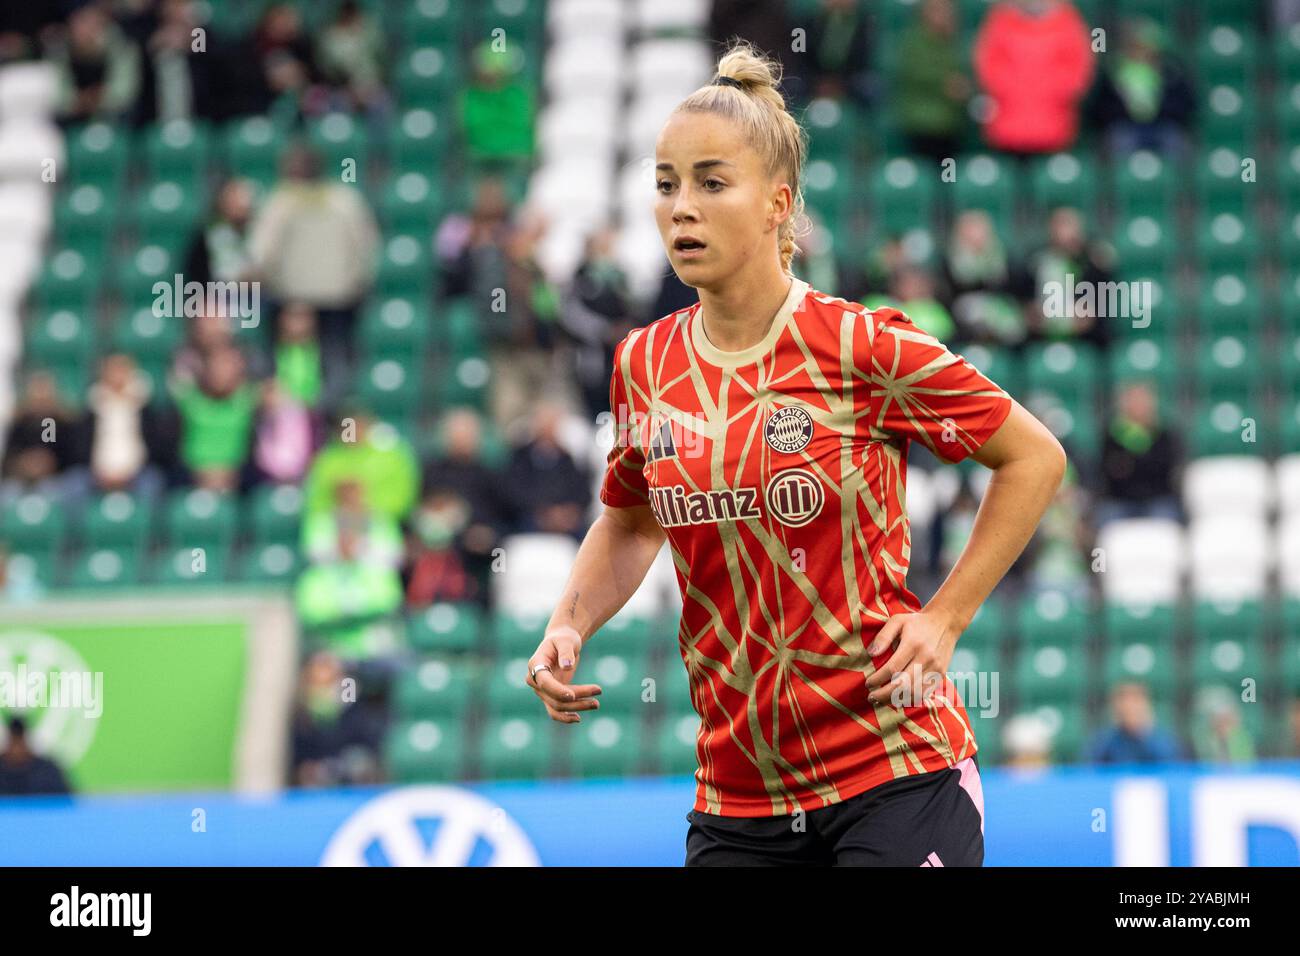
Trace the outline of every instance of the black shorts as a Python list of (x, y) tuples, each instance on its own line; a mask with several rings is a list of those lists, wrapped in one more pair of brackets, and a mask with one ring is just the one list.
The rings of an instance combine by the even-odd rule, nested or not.
[(690, 810), (685, 866), (983, 866), (983, 799), (977, 761), (973, 755), (952, 768), (892, 780), (841, 802), (801, 814), (754, 818), (727, 817)]

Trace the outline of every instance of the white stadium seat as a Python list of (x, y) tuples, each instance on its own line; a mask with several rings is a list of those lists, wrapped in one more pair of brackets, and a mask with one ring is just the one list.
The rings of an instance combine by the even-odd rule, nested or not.
[(1262, 597), (1266, 589), (1273, 550), (1269, 527), (1263, 518), (1250, 518), (1242, 516), (1221, 515), (1193, 520), (1188, 537), (1192, 592), (1197, 599), (1253, 600)]
[(1276, 554), (1280, 589), (1284, 596), (1300, 600), (1300, 511), (1292, 511), (1283, 516), (1277, 527), (1276, 536)]
[(13, 63), (0, 69), (0, 119), (5, 121), (18, 118), (47, 117), (53, 113), (58, 95), (58, 81), (57, 70), (52, 62)]
[(1105, 600), (1137, 603), (1163, 603), (1177, 600), (1185, 558), (1185, 532), (1177, 522), (1165, 519), (1146, 518), (1109, 522), (1099, 533), (1097, 544), (1104, 557), (1104, 570), (1100, 576)]
[(543, 534), (519, 534), (509, 536), (502, 541), (504, 570), (493, 575), (494, 596), (498, 606), (513, 613), (526, 614), (548, 614), (553, 610), (571, 570), (579, 545), (574, 539), (565, 535)]
[(1183, 481), (1183, 500), (1190, 517), (1221, 515), (1261, 516), (1270, 508), (1273, 500), (1273, 476), (1269, 463), (1260, 457), (1241, 455), (1225, 455), (1194, 459), (1186, 465)]
[(1300, 454), (1290, 454), (1280, 458), (1275, 465), (1274, 484), (1277, 494), (1279, 511), (1283, 517), (1292, 514), (1300, 513)]
[(707, 0), (637, 0), (635, 12), (635, 27), (645, 33), (654, 33), (662, 31), (694, 31), (703, 32), (707, 27), (711, 3)]

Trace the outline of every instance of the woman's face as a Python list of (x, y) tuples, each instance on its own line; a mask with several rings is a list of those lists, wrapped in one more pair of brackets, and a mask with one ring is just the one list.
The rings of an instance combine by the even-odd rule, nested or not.
[[(713, 288), (758, 256), (777, 256), (777, 228), (789, 213), (792, 197), (790, 186), (769, 178), (764, 161), (744, 140), (737, 124), (712, 113), (675, 113), (659, 134), (656, 149), (656, 220), (669, 260), (682, 282), (696, 288)], [(693, 246), (684, 243), (687, 238), (697, 241)]]

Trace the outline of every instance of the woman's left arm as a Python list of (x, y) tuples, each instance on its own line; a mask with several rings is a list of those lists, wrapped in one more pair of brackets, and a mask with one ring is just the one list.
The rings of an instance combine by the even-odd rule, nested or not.
[(947, 672), (956, 642), (976, 612), (1027, 545), (1063, 479), (1067, 461), (1063, 448), (1053, 434), (1019, 403), (1014, 402), (1005, 421), (971, 457), (994, 472), (981, 503), (968, 542), (941, 587), (920, 612), (890, 616), (868, 649), (873, 658), (895, 649), (866, 681), (873, 703), (886, 702), (896, 691), (909, 706), (919, 703), (926, 686)]

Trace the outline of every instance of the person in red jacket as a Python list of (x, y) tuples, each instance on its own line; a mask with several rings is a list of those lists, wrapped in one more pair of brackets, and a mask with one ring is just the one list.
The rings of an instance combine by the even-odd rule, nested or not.
[(993, 101), (985, 124), (985, 137), (992, 147), (1016, 153), (1050, 153), (1070, 148), (1078, 133), (1080, 104), (1092, 80), (1094, 68), (1088, 28), (1080, 13), (1067, 0), (1015, 0), (994, 5), (979, 30), (973, 55), (978, 82)]

